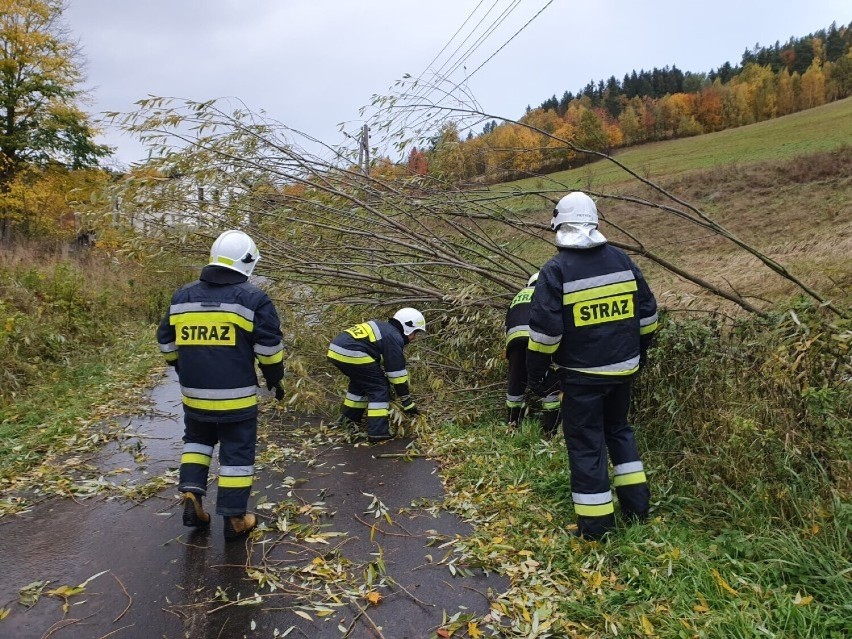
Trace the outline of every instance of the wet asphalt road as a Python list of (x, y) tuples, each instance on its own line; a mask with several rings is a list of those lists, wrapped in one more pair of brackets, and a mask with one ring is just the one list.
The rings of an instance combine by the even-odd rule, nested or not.
[[(1, 639), (179, 639), (206, 639), (295, 637), (411, 639), (433, 637), (445, 614), (489, 612), (489, 593), (507, 589), (507, 580), (477, 569), (450, 572), (451, 545), (443, 542), (470, 533), (467, 524), (439, 508), (443, 489), (432, 460), (375, 457), (379, 454), (402, 453), (411, 440), (397, 439), (378, 446), (356, 445), (334, 434), (310, 455), (287, 453), (304, 450), (297, 435), (318, 430), (309, 420), (287, 414), (280, 426), (281, 436), (270, 440), (275, 460), (258, 468), (251, 505), (267, 502), (256, 510), (270, 530), (248, 541), (223, 542), (221, 518), (215, 517), (210, 531), (198, 533), (183, 527), (175, 487), (168, 488), (141, 503), (101, 499), (43, 501), (25, 515), (0, 519), (0, 608), (11, 608), (9, 616), (0, 622)], [(98, 454), (97, 465), (114, 481), (140, 482), (178, 466), (182, 435), (179, 390), (172, 374), (151, 395), (157, 410), (128, 422), (136, 447), (110, 445)], [(35, 581), (49, 581), (38, 601), (29, 608), (19, 604), (20, 590)], [(69, 597), (66, 611), (61, 598), (44, 594), (47, 590), (78, 585), (103, 572), (85, 586), (85, 592)], [(374, 498), (386, 507), (391, 522), (369, 510)], [(216, 482), (212, 482), (204, 506), (213, 511)], [(278, 581), (274, 591), (258, 582), (265, 575)], [(235, 605), (235, 601), (249, 602), (257, 592), (262, 596), (249, 605)], [(382, 597), (376, 604), (366, 596), (373, 591)], [(131, 472), (108, 475), (109, 471), (128, 468)]]

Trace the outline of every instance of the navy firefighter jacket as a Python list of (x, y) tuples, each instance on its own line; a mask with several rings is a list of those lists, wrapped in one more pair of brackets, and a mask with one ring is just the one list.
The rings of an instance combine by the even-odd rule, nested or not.
[(506, 334), (506, 350), (517, 344), (522, 344), (525, 348), (529, 334), (529, 317), (530, 307), (534, 290), (534, 286), (526, 286), (517, 293), (510, 304), (506, 314), (505, 324)]
[(573, 381), (603, 381), (615, 382), (633, 375), (639, 369), (640, 357), (657, 327), (657, 308), (656, 301), (641, 272), (624, 251), (607, 243), (593, 248), (577, 249), (562, 249), (541, 268), (530, 310), (527, 364), (530, 380), (542, 379), (552, 363), (562, 372), (564, 378)]
[(283, 344), (279, 317), (272, 302), (265, 292), (248, 282), (245, 275), (219, 266), (211, 265), (204, 268), (199, 279), (178, 289), (172, 297), (171, 304), (157, 331), (158, 345), (168, 363), (175, 366), (179, 376), (185, 414), (201, 421), (240, 421), (257, 415), (257, 376), (255, 365), (256, 360), (270, 388), (283, 378)]
[(331, 342), (327, 355), (330, 359), (347, 364), (361, 365), (378, 364), (382, 367), (396, 394), (402, 401), (405, 409), (414, 405), (409, 396), (409, 376), (403, 350), (408, 341), (396, 319), (389, 322), (371, 320), (346, 329), (338, 334)]

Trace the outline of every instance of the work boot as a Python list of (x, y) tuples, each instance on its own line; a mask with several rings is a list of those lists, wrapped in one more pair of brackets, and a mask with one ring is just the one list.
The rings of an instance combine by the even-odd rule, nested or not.
[(547, 438), (552, 438), (557, 434), (560, 414), (560, 411), (556, 410), (544, 410), (541, 415), (541, 424), (543, 432)]
[(509, 407), (507, 410), (507, 420), (508, 426), (513, 427), (518, 427), (520, 423), (522, 416), (523, 411), (523, 407)]
[(256, 516), (250, 513), (237, 516), (224, 516), (224, 536), (226, 541), (234, 541), (248, 534), (251, 530), (255, 528), (257, 524)]
[(377, 434), (368, 434), (368, 441), (371, 443), (376, 443), (388, 440), (393, 439), (393, 435), (389, 432), (385, 433)]
[(202, 496), (191, 492), (185, 492), (181, 494), (184, 503), (183, 520), (183, 525), (189, 527), (205, 527), (209, 526), (210, 520), (210, 515), (202, 509)]

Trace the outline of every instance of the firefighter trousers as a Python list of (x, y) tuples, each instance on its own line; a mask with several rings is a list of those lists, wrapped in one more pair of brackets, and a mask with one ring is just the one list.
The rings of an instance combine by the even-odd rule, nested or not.
[(215, 446), (219, 443), (219, 470), (216, 515), (237, 516), (246, 513), (253, 480), (257, 430), (257, 418), (234, 422), (201, 421), (185, 416), (184, 444), (179, 474), (179, 491), (206, 495), (209, 469)]
[(614, 527), (614, 509), (608, 469), (607, 452), (613, 466), (613, 480), (623, 516), (644, 519), (648, 513), (650, 495), (642, 463), (638, 451), (633, 430), (627, 420), (631, 388), (630, 379), (612, 383), (577, 383), (567, 380), (563, 386), (563, 429), (569, 456), (572, 495), (580, 535), (596, 538)]
[(365, 410), (367, 415), (367, 432), (368, 438), (386, 438), (390, 436), (389, 422), (390, 392), (390, 385), (382, 368), (378, 363), (362, 364), (351, 364), (332, 359), (330, 360), (349, 380), (347, 393), (343, 403), (342, 416), (356, 423), (360, 423)]

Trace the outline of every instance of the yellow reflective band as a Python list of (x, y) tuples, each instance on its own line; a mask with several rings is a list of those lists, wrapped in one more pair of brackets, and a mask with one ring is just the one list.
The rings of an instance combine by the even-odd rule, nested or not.
[(244, 409), (257, 405), (257, 395), (252, 395), (248, 397), (233, 399), (204, 399), (192, 398), (183, 396), (183, 405), (193, 408), (216, 411), (223, 411)]
[(164, 358), (166, 362), (172, 362), (177, 360), (179, 355), (177, 352), (170, 352), (172, 353), (168, 353), (164, 354)]
[(512, 340), (519, 338), (529, 338), (529, 330), (522, 330), (511, 334), (507, 336), (506, 341), (507, 346)]
[(646, 483), (646, 477), (644, 471), (639, 471), (637, 472), (614, 476), (613, 485), (616, 487)]
[(386, 416), (390, 413), (388, 409), (369, 409), (368, 407), (367, 414), (368, 417), (379, 417)]
[(220, 475), (218, 479), (218, 486), (221, 488), (251, 488), (253, 481), (253, 476), (222, 476)]
[(225, 311), (207, 311), (205, 312), (190, 312), (174, 314), (170, 316), (170, 324), (175, 326), (180, 324), (223, 323), (227, 323), (234, 324), (247, 331), (252, 333), (254, 326), (254, 322), (249, 320), (236, 313)]
[(573, 307), (574, 326), (581, 326), (592, 325), (622, 320), (634, 317), (634, 295), (621, 295), (576, 303)]
[(554, 401), (556, 402), (542, 402), (542, 408), (545, 410), (554, 410), (559, 408), (562, 402), (558, 401)]
[(558, 343), (552, 345), (548, 345), (542, 344), (530, 339), (528, 346), (528, 351), (540, 352), (546, 354), (551, 354), (555, 353), (558, 349), (560, 344)]
[(348, 407), (355, 408), (366, 408), (368, 404), (368, 400), (361, 401), (357, 401), (348, 399), (344, 399), (343, 404)]
[(403, 383), (407, 383), (409, 380), (409, 375), (402, 375), (404, 376), (395, 377), (391, 377), (390, 380), (394, 385), (398, 385)]
[(190, 463), (210, 467), (211, 458), (209, 456), (197, 453), (183, 453), (181, 457), (181, 463), (186, 464)]
[(578, 302), (627, 293), (638, 291), (635, 280), (630, 281), (590, 288), (585, 290), (569, 293), (563, 295), (563, 305), (570, 305)]
[(576, 514), (583, 516), (603, 516), (614, 513), (614, 506), (612, 502), (599, 505), (591, 505), (575, 504), (574, 506)]
[(329, 350), (327, 353), (327, 357), (344, 363), (355, 364), (370, 364), (375, 362), (374, 358), (366, 354), (358, 357), (343, 355), (335, 351)]
[(510, 408), (521, 407), (525, 406), (523, 401), (511, 401), (507, 400), (506, 402), (506, 406)]
[(265, 356), (267, 355), (256, 355), (258, 362), (263, 365), (270, 365), (279, 363), (283, 361), (283, 357), (284, 353), (283, 350), (273, 355)]
[(369, 323), (362, 323), (344, 330), (356, 339), (367, 339), (371, 342), (377, 342), (376, 337), (372, 328)]
[(651, 324), (644, 326), (640, 327), (640, 335), (644, 335), (649, 334), (656, 331), (658, 327), (658, 322), (655, 321)]
[(227, 265), (232, 266), (235, 262), (236, 261), (232, 259), (224, 256), (217, 256), (217, 262)]

